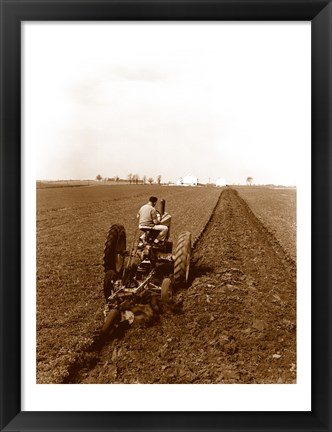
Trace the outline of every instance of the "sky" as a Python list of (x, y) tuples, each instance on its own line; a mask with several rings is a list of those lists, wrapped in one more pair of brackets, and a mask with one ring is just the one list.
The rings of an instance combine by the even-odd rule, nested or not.
[(151, 177), (167, 182), (191, 173), (202, 183), (212, 182), (221, 177), (229, 184), (243, 184), (249, 176), (258, 184), (297, 185), (308, 166), (311, 136), (310, 63), (310, 23), (254, 23), (198, 22), (189, 23), (143, 22), (65, 23), (25, 22), (22, 27), (23, 141), (25, 152), (34, 149), (36, 179), (93, 179), (97, 176), (127, 178), (128, 174)]

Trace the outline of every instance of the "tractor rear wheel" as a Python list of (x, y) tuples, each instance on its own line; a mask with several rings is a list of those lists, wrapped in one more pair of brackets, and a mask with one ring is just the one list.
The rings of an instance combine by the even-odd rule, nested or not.
[(179, 235), (175, 251), (174, 266), (174, 281), (176, 285), (186, 286), (188, 282), (189, 276), (190, 263), (191, 251), (191, 232), (184, 232)]
[(115, 328), (116, 325), (120, 322), (121, 318), (121, 312), (115, 309), (111, 309), (106, 318), (103, 326), (101, 332), (102, 336), (105, 337), (109, 336), (114, 332)]
[(107, 236), (104, 249), (104, 270), (106, 274), (109, 270), (113, 270), (119, 277), (122, 271), (125, 257), (126, 245), (126, 236), (125, 229), (121, 224), (113, 224), (110, 229)]
[(164, 278), (162, 282), (161, 289), (161, 300), (167, 302), (171, 300), (172, 298), (172, 280), (169, 278)]

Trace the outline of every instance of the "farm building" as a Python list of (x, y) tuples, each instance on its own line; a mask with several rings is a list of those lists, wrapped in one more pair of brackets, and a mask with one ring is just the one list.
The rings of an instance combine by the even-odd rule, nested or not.
[(176, 181), (176, 184), (180, 186), (197, 186), (198, 181), (197, 177), (194, 176), (190, 174), (180, 178)]
[(216, 181), (216, 186), (219, 187), (226, 186), (226, 180), (223, 178), (218, 178)]

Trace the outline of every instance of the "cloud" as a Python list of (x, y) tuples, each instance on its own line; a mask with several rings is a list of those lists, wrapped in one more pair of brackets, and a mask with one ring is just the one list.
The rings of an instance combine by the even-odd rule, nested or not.
[(158, 70), (150, 68), (143, 68), (120, 66), (116, 66), (111, 69), (111, 78), (119, 80), (133, 81), (154, 82), (158, 82), (165, 81), (166, 77)]

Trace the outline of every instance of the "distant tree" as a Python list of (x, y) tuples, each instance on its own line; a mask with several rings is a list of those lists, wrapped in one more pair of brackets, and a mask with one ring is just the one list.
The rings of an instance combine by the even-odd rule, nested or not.
[(247, 177), (246, 181), (247, 185), (250, 185), (248, 186), (252, 185), (253, 179), (252, 177)]
[(143, 184), (146, 184), (147, 180), (146, 176), (144, 175), (142, 179)]
[(131, 184), (133, 179), (133, 175), (130, 173), (130, 175), (129, 173), (127, 177), (129, 182)]
[(96, 177), (96, 181), (97, 179), (98, 181), (102, 180), (102, 177), (99, 173)]
[(119, 177), (117, 176), (114, 177), (115, 182), (118, 182), (119, 181)]
[(161, 183), (161, 175), (158, 175), (157, 180), (159, 186)]
[(138, 174), (134, 174), (132, 177), (132, 179), (133, 183), (138, 184), (139, 180), (139, 176)]
[(148, 181), (150, 184), (151, 186), (152, 184), (154, 181), (154, 180), (151, 176), (150, 178), (149, 176)]

